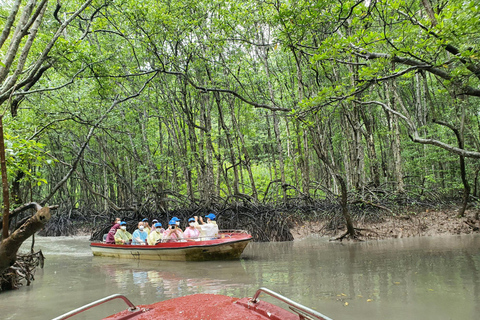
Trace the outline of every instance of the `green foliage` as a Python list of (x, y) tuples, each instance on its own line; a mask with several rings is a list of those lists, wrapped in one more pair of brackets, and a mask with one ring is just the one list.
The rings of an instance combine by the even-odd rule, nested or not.
[(7, 133), (4, 133), (7, 171), (7, 175), (12, 179), (20, 172), (24, 174), (24, 176), (21, 181), (38, 184), (36, 185), (40, 186), (48, 183), (42, 169), (46, 166), (53, 165), (55, 160), (51, 158), (47, 151), (45, 151), (45, 144), (32, 140), (23, 139), (18, 136), (11, 136)]
[[(56, 44), (50, 55), (52, 65), (32, 89), (61, 88), (29, 95), (23, 102), (15, 124), (9, 124), (16, 138), (9, 136), (9, 176), (21, 170), (33, 182), (58, 181), (69, 171), (68, 166), (49, 167), (46, 149), (63, 162), (72, 164), (89, 131), (113, 102), (135, 94), (154, 73), (159, 72), (140, 96), (117, 105), (98, 127), (80, 159), (80, 166), (69, 185), (72, 194), (96, 208), (102, 194), (120, 205), (140, 203), (167, 190), (173, 193), (201, 198), (231, 195), (234, 178), (232, 165), (237, 165), (240, 189), (253, 195), (253, 187), (248, 170), (252, 173), (260, 201), (270, 181), (280, 179), (282, 169), (287, 184), (300, 184), (306, 174), (312, 188), (313, 180), (338, 193), (338, 186), (332, 185), (332, 173), (319, 158), (317, 151), (323, 152), (339, 173), (345, 176), (350, 189), (371, 185), (375, 169), (383, 186), (395, 181), (393, 154), (396, 133), (393, 114), (377, 104), (362, 104), (371, 101), (380, 102), (402, 114), (416, 125), (420, 135), (457, 146), (450, 129), (433, 124), (432, 119), (444, 120), (458, 127), (461, 117), (458, 101), (452, 98), (464, 86), (479, 87), (479, 80), (471, 71), (472, 65), (478, 65), (479, 5), (474, 1), (450, 1), (436, 13), (437, 24), (433, 24), (419, 1), (373, 1), (371, 8), (357, 1), (313, 1), (299, 0), (287, 2), (231, 1), (124, 1), (105, 2), (96, 1)], [(460, 185), (458, 156), (437, 147), (418, 145), (410, 141), (411, 129), (399, 119), (401, 165), (407, 184), (454, 194)], [(478, 138), (478, 105), (473, 98), (465, 102), (466, 149), (475, 150)], [(50, 38), (58, 21), (45, 19), (33, 51), (38, 55)], [(38, 119), (49, 119), (37, 142), (19, 139), (32, 135), (42, 128)], [(291, 111), (277, 112), (279, 136), (275, 135), (271, 107)], [(284, 166), (280, 168), (277, 140), (281, 143)], [(448, 44), (460, 50), (457, 56), (445, 50)], [(80, 2), (72, 1), (63, 9), (73, 11)], [(277, 185), (269, 191), (282, 196), (282, 189)], [(470, 175), (477, 169), (470, 161), (467, 168)], [(289, 189), (288, 196), (294, 196), (296, 191)]]

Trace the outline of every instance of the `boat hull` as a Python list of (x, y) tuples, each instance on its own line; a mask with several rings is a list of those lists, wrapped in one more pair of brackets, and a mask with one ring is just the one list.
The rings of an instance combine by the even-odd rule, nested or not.
[(148, 260), (171, 261), (196, 261), (215, 260), (238, 259), (252, 238), (248, 233), (222, 233), (219, 239), (200, 241), (169, 242), (161, 243), (153, 246), (147, 245), (119, 245), (99, 243), (91, 243), (91, 249), (94, 256)]

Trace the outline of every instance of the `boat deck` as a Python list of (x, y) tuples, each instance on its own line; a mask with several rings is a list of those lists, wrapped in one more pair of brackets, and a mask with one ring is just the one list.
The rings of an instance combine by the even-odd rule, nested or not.
[[(192, 320), (196, 319), (211, 320), (229, 319), (230, 320), (263, 320), (267, 319), (272, 320), (301, 320), (305, 319), (318, 320), (333, 320), (316, 311), (287, 298), (278, 293), (266, 288), (259, 288), (253, 298), (237, 298), (213, 294), (196, 294), (167, 300), (148, 305), (142, 305), (136, 306), (127, 298), (120, 294), (115, 294), (98, 300), (66, 313), (52, 320), (66, 320), (78, 314), (113, 300), (118, 299), (122, 299), (130, 308), (103, 319), (106, 320), (125, 320), (129, 319), (134, 320)], [(258, 300), (260, 293), (265, 293), (289, 306), (290, 311), (270, 303)]]
[(258, 302), (255, 307), (249, 308), (249, 298), (242, 299), (212, 294), (197, 294), (186, 296), (160, 302), (146, 306), (138, 306), (141, 311), (135, 315), (130, 311), (126, 310), (120, 313), (110, 316), (104, 320), (122, 320), (126, 319), (139, 320), (150, 320), (154, 319), (171, 320), (192, 320), (196, 319), (223, 320), (227, 319), (232, 320), (263, 320), (267, 319), (274, 320), (299, 320), (298, 316), (287, 311), (262, 301)]

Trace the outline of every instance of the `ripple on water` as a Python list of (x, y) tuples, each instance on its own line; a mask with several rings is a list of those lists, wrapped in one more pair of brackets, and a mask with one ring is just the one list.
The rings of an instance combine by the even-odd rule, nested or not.
[[(34, 239), (34, 249), (37, 251), (41, 249), (44, 255), (56, 255), (82, 257), (88, 256), (92, 255), (90, 247), (89, 236), (79, 236), (69, 237), (65, 236), (55, 237), (44, 237), (36, 235)], [(31, 238), (24, 242), (20, 249), (20, 252), (30, 252), (32, 242), (32, 238)]]

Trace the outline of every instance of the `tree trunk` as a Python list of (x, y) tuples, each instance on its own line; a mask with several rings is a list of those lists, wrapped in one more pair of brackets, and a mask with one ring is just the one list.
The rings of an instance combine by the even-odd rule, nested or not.
[(356, 237), (355, 229), (349, 212), (348, 205), (348, 187), (345, 180), (342, 176), (338, 167), (334, 162), (329, 161), (326, 151), (322, 149), (322, 145), (326, 145), (320, 143), (321, 139), (321, 133), (316, 133), (312, 131), (312, 135), (313, 147), (319, 159), (327, 166), (334, 178), (340, 186), (341, 195), (341, 199), (340, 203), (342, 208), (342, 215), (345, 221), (347, 229), (347, 234), (354, 238)]
[(252, 197), (256, 200), (258, 200), (258, 193), (256, 187), (254, 176), (251, 167), (251, 161), (249, 153), (245, 145), (245, 140), (238, 123), (236, 119), (235, 111), (234, 106), (234, 101), (230, 101), (230, 112), (232, 120), (232, 123), (235, 128), (241, 144), (241, 149), (245, 160), (244, 163), (245, 167), (247, 170), (252, 190)]
[(6, 164), (5, 147), (4, 139), (3, 120), (3, 115), (0, 115), (0, 166), (2, 179), (3, 201), (3, 214), (2, 239), (4, 240), (9, 237), (10, 214), (9, 193), (9, 188), (8, 181)]
[[(400, 130), (399, 123), (397, 115), (392, 114), (390, 118), (391, 129), (393, 132), (392, 147), (394, 166), (394, 174), (397, 184), (397, 193), (401, 194), (405, 192), (405, 187), (403, 177), (402, 163), (400, 141)], [(386, 94), (391, 106), (393, 110), (396, 110), (396, 104), (395, 97), (389, 94), (390, 90), (396, 90), (395, 79), (392, 79), (390, 85), (391, 86), (387, 86)]]
[(238, 170), (236, 162), (237, 162), (235, 154), (235, 151), (230, 131), (226, 124), (220, 99), (218, 92), (214, 94), (216, 102), (219, 115), (219, 119), (221, 127), (224, 131), (227, 144), (230, 158), (229, 157), (231, 167), (229, 167), (233, 169), (234, 176), (233, 187), (233, 192), (235, 195), (239, 194), (239, 190), (238, 186), (239, 182), (239, 177)]
[(43, 227), (49, 220), (51, 216), (49, 207), (41, 207), (37, 204), (37, 213), (26, 221), (22, 226), (11, 234), (8, 238), (4, 238), (0, 244), (0, 274), (1, 274), (15, 263), (18, 250), (23, 242)]
[[(465, 211), (468, 204), (469, 197), (470, 193), (470, 186), (466, 174), (465, 157), (460, 155), (459, 158), (460, 164), (461, 178), (464, 186), (464, 190), (462, 200), (462, 205), (459, 210), (459, 216), (462, 217), (465, 215)], [(455, 134), (458, 144), (459, 148), (464, 149), (464, 136), (463, 132), (464, 120), (464, 112), (463, 101), (462, 104), (462, 111), (460, 129), (459, 129), (448, 123), (434, 119), (433, 122), (447, 127), (451, 129)]]
[(370, 174), (373, 186), (377, 188), (380, 184), (380, 172), (376, 150), (375, 146), (374, 129), (374, 124), (375, 119), (373, 115), (371, 117), (366, 113), (364, 109), (361, 109), (361, 114), (362, 120), (365, 125), (364, 135), (367, 145), (367, 152), (369, 160), (370, 166)]

